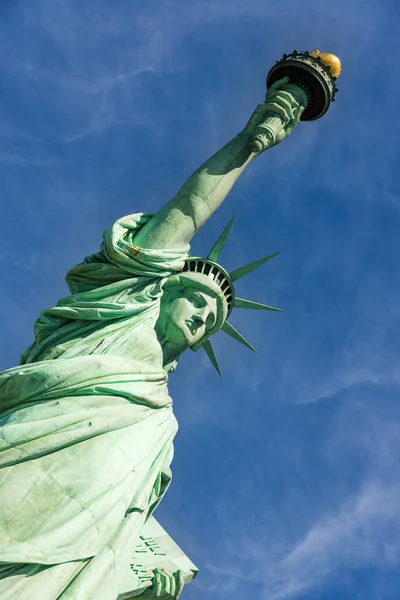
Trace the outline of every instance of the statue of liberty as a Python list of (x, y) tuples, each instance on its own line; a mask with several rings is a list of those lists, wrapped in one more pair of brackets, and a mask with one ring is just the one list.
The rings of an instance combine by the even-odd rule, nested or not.
[[(268, 257), (228, 274), (217, 262), (231, 223), (205, 259), (189, 256), (190, 241), (221, 204), (240, 175), (256, 155), (251, 142), (255, 131), (264, 123), (269, 112), (279, 116), (281, 126), (273, 143), (280, 143), (298, 123), (304, 107), (285, 78), (269, 86), (265, 101), (257, 107), (244, 129), (193, 173), (175, 197), (155, 215), (139, 213), (120, 218), (105, 233), (99, 252), (87, 257), (67, 273), (66, 281), (71, 293), (54, 307), (44, 310), (35, 324), (35, 341), (23, 354), (19, 365), (0, 374), (0, 599), (5, 600), (116, 600), (121, 591), (121, 580), (145, 523), (161, 500), (171, 480), (170, 466), (177, 424), (168, 392), (168, 374), (174, 371), (184, 350), (204, 348), (217, 370), (218, 366), (209, 338), (220, 329), (247, 345), (247, 341), (226, 321), (234, 307), (274, 310), (268, 306), (235, 297), (234, 281), (272, 257)], [(150, 594), (154, 597), (178, 598), (184, 584), (180, 573), (155, 572)]]

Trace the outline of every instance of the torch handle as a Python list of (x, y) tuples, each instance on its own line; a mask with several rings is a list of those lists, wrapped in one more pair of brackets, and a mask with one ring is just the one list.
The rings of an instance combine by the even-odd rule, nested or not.
[[(281, 118), (281, 116), (271, 111), (267, 113), (265, 121), (257, 126), (254, 130), (251, 142), (251, 150), (256, 154), (258, 154), (276, 143), (278, 135), (288, 123), (288, 121)], [(300, 86), (292, 84), (286, 84), (283, 89), (290, 93), (300, 106), (307, 107), (308, 100), (305, 91)]]

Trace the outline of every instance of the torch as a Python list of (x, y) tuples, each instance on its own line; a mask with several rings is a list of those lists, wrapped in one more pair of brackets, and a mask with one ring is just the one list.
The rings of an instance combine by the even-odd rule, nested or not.
[[(286, 76), (290, 79), (283, 89), (290, 92), (300, 105), (304, 108), (300, 120), (305, 121), (315, 120), (323, 116), (329, 108), (330, 102), (335, 100), (335, 95), (338, 90), (336, 86), (336, 81), (341, 71), (341, 64), (339, 58), (332, 54), (324, 53), (315, 50), (311, 53), (294, 51), (290, 55), (285, 54), (269, 71), (266, 81), (267, 91), (273, 83)], [(264, 122), (255, 128), (251, 143), (251, 149), (256, 155), (275, 143), (278, 134), (287, 124), (280, 116), (273, 112), (269, 112)]]

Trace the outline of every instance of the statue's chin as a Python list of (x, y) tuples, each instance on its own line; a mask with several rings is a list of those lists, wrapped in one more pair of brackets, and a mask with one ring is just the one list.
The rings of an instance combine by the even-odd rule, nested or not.
[(193, 344), (193, 337), (187, 326), (170, 322), (168, 328), (165, 330), (158, 328), (156, 328), (157, 337), (160, 344), (163, 349), (164, 356), (168, 361), (168, 357), (182, 354), (187, 349)]

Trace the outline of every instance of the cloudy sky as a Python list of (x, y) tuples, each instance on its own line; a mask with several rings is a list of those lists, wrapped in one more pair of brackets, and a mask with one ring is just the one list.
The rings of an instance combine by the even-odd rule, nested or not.
[(218, 213), (201, 231), (192, 248), (196, 255), (207, 251), (234, 212), (239, 214), (221, 260), (229, 270), (278, 250), (282, 254), (238, 284), (238, 294), (285, 308), (283, 313), (235, 314), (231, 320), (259, 350), (256, 355), (218, 333), (214, 342), (224, 377), (220, 380), (201, 352), (184, 357), (169, 383), (180, 425), (173, 468), (174, 482), (156, 516), (202, 571), (182, 596), (188, 600), (334, 600), (398, 600), (400, 593), (400, 367), (400, 204), (398, 96), (400, 92), (397, 41), (400, 10), (397, 0), (301, 0), (2, 0), (0, 7), (0, 172), (2, 184), (0, 253), (1, 265), (0, 315), (3, 340), (0, 350), (0, 368), (16, 365), (20, 354), (32, 341), (32, 324), (42, 310), (67, 293), (63, 277), (71, 266), (98, 249), (102, 232), (114, 219), (132, 212), (155, 211), (171, 198), (194, 169), (242, 128), (257, 103), (263, 99), (265, 74), (284, 51), (319, 48), (340, 55), (343, 65), (337, 101), (321, 121), (300, 124), (291, 137), (253, 162)]

